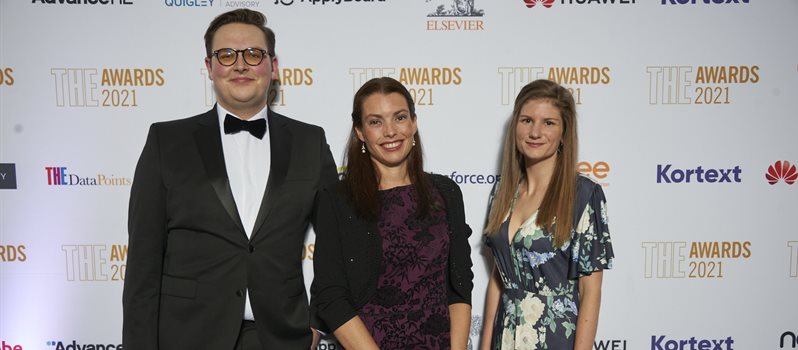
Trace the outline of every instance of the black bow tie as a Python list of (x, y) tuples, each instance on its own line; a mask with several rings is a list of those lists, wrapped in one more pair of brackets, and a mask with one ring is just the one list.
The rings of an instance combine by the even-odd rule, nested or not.
[(259, 119), (251, 121), (247, 121), (239, 119), (229, 114), (227, 114), (224, 121), (224, 130), (225, 134), (234, 134), (245, 130), (258, 139), (262, 139), (266, 132), (267, 125), (265, 119)]

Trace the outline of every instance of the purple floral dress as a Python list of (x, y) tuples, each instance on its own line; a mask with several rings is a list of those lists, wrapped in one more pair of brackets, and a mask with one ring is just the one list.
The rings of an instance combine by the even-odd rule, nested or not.
[[(360, 309), (359, 315), (381, 350), (400, 349), (450, 349), (450, 326), (446, 282), (449, 246), (448, 225), (445, 209), (440, 206), (432, 206), (430, 216), (420, 221), (416, 216), (416, 192), (412, 184), (381, 191), (383, 207), (378, 222), (378, 228), (382, 243), (382, 265), (375, 294), (369, 302)], [(440, 194), (433, 188), (433, 202), (443, 203)]]

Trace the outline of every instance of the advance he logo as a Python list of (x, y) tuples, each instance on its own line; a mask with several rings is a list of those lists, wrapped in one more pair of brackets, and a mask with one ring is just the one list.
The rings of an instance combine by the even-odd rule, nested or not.
[(550, 8), (554, 5), (554, 0), (524, 0), (524, 2), (527, 8), (533, 8), (536, 4), (540, 4), (546, 8)]
[[(474, 0), (452, 0), (448, 10), (445, 5), (441, 4), (437, 7), (435, 12), (428, 14), (427, 17), (480, 17), (484, 15), (484, 10), (475, 8)], [(426, 2), (430, 2), (432, 0), (426, 0)]]
[(772, 165), (770, 165), (765, 176), (767, 180), (770, 185), (774, 185), (783, 179), (788, 185), (792, 185), (798, 178), (798, 171), (796, 171), (796, 166), (785, 160), (780, 160)]

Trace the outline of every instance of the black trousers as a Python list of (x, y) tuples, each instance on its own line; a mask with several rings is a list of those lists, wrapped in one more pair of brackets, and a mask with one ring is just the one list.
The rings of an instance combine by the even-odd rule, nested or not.
[(264, 348), (261, 344), (256, 331), (255, 321), (243, 320), (242, 323), (240, 332), (234, 350), (264, 350)]

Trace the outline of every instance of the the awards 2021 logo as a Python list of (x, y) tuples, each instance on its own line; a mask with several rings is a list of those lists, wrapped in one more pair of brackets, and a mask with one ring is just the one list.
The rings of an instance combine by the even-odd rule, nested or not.
[(141, 94), (142, 90), (149, 90), (162, 87), (166, 82), (164, 69), (160, 68), (53, 68), (49, 69), (55, 85), (55, 104), (59, 107), (94, 107), (117, 108), (135, 108), (146, 102)]
[(15, 81), (14, 82), (13, 72), (14, 72), (13, 68), (9, 67), (0, 67), (0, 87), (5, 86), (13, 86)]

